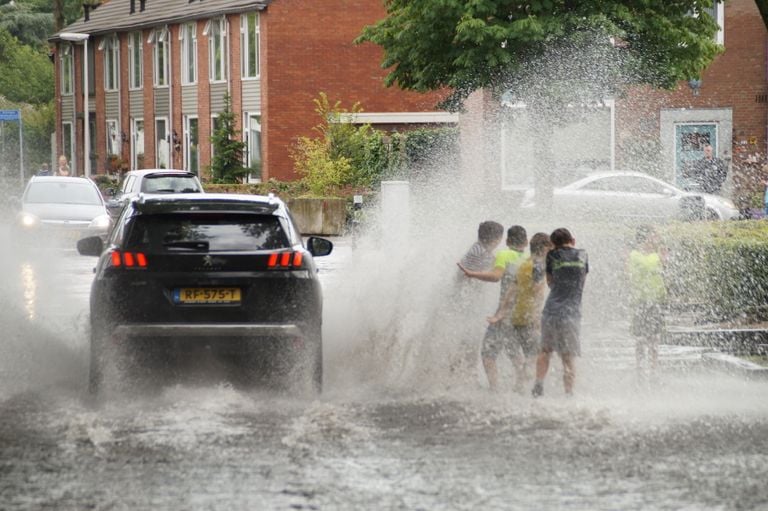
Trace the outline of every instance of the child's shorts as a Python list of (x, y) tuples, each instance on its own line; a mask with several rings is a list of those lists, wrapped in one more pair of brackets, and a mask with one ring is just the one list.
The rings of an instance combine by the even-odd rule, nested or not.
[(652, 337), (662, 334), (665, 328), (664, 309), (660, 304), (640, 304), (633, 307), (630, 329), (631, 334), (636, 337)]
[(550, 352), (554, 351), (563, 354), (580, 355), (580, 324), (581, 320), (580, 316), (553, 316), (543, 315), (542, 319), (541, 342), (541, 350), (545, 352)]
[(483, 342), (482, 351), (483, 358), (496, 359), (501, 351), (504, 350), (508, 357), (513, 358), (521, 354), (528, 358), (538, 354), (539, 347), (538, 336), (533, 326), (519, 326), (513, 325), (508, 321), (502, 321), (488, 326)]

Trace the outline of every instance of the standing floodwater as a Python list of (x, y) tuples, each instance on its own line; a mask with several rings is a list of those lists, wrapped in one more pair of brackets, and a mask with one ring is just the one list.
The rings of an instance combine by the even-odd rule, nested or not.
[[(327, 392), (316, 401), (234, 389), (226, 383), (187, 384), (160, 389), (150, 395), (125, 394), (97, 409), (85, 405), (88, 290), (93, 260), (68, 252), (5, 254), (2, 266), (2, 341), (0, 363), (0, 500), (2, 509), (553, 509), (761, 509), (768, 505), (768, 426), (767, 383), (726, 376), (695, 366), (680, 370), (670, 366), (672, 355), (662, 353), (663, 386), (650, 391), (636, 389), (632, 375), (633, 351), (624, 324), (586, 315), (583, 352), (576, 397), (568, 401), (555, 388), (545, 399), (535, 401), (504, 388), (497, 394), (441, 376), (439, 361), (422, 358), (426, 348), (415, 344), (419, 313), (406, 295), (398, 294), (402, 310), (377, 298), (360, 271), (379, 261), (363, 244), (354, 250), (343, 240), (336, 240), (336, 250), (330, 258), (319, 259), (326, 296)], [(376, 309), (381, 317), (399, 313), (398, 344), (382, 330), (380, 337), (360, 337), (366, 328), (349, 314), (362, 311), (348, 308), (352, 300)], [(381, 292), (396, 292), (388, 287), (387, 265), (380, 265)], [(408, 272), (398, 285), (421, 299), (405, 282), (421, 278)], [(502, 379), (511, 372), (501, 363)]]

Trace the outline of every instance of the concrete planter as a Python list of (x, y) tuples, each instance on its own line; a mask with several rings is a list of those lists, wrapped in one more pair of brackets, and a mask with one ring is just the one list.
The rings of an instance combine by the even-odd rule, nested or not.
[(311, 198), (296, 198), (287, 200), (288, 205), (302, 234), (307, 235), (315, 235), (338, 236), (343, 234), (346, 217), (346, 199), (336, 198), (317, 199)]

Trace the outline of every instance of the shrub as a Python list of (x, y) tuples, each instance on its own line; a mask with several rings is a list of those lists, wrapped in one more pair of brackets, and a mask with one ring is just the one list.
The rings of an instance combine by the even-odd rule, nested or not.
[(746, 315), (765, 316), (765, 306), (768, 301), (768, 222), (756, 220), (733, 222), (711, 222), (672, 224), (660, 230), (665, 242), (670, 249), (670, 257), (668, 265), (668, 283), (672, 296), (679, 301), (689, 303), (700, 303), (704, 311), (713, 319), (717, 320)]

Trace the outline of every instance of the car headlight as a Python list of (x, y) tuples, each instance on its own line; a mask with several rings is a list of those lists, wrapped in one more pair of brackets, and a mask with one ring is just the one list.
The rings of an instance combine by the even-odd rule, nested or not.
[(109, 227), (110, 223), (110, 219), (109, 215), (102, 215), (93, 219), (89, 225), (89, 229), (105, 229)]
[(39, 219), (34, 214), (23, 212), (18, 215), (18, 220), (20, 225), (25, 228), (31, 228), (35, 227), (39, 223)]

